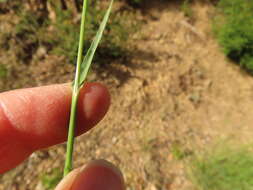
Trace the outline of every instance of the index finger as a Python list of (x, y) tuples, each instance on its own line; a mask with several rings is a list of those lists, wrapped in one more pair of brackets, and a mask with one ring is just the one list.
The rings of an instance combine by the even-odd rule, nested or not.
[[(71, 87), (68, 83), (63, 85), (55, 85), (12, 91), (0, 94), (0, 174), (14, 167), (28, 157), (33, 151), (66, 141), (67, 136), (69, 116), (71, 100)], [(84, 133), (98, 123), (103, 117), (107, 111), (110, 103), (109, 93), (105, 87), (97, 83), (87, 83), (80, 93), (77, 111), (77, 125), (76, 134), (78, 135)]]

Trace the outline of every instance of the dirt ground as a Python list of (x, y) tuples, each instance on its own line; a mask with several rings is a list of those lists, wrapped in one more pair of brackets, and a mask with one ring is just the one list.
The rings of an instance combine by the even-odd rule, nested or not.
[[(251, 142), (253, 117), (253, 78), (239, 69), (236, 65), (232, 64), (225, 58), (211, 32), (211, 21), (213, 16), (214, 6), (208, 3), (195, 3), (192, 8), (194, 13), (191, 19), (184, 16), (179, 5), (171, 2), (160, 4), (154, 2), (153, 8), (148, 10), (147, 23), (137, 35), (132, 39), (135, 43), (136, 52), (130, 62), (123, 65), (113, 63), (102, 69), (110, 72), (102, 71), (91, 75), (92, 80), (97, 80), (107, 84), (112, 96), (112, 104), (109, 112), (104, 120), (93, 130), (77, 139), (74, 160), (75, 168), (93, 159), (107, 159), (119, 167), (123, 172), (127, 185), (127, 190), (194, 190), (185, 172), (184, 160), (175, 159), (172, 152), (176, 145), (189, 154), (202, 150), (221, 138), (230, 139), (243, 143)], [(42, 173), (49, 172), (54, 168), (63, 168), (64, 160), (65, 146), (64, 144), (34, 153), (25, 163), (0, 178), (0, 190), (44, 190), (39, 179)], [(74, 68), (70, 66), (55, 65), (52, 58), (51, 62), (31, 64), (27, 73), (27, 80), (37, 79), (23, 84), (19, 86), (40, 85), (58, 82), (65, 82), (71, 80)], [(37, 73), (31, 72), (32, 68), (42, 65), (42, 69)], [(59, 73), (60, 78), (50, 73)], [(0, 53), (1, 59), (5, 56)]]

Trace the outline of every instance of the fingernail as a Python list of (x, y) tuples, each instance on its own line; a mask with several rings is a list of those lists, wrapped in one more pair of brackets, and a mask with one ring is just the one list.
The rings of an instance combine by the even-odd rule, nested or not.
[(78, 175), (75, 179), (71, 188), (71, 190), (125, 190), (123, 178), (121, 172), (114, 166), (110, 163), (104, 160), (98, 160), (92, 162), (85, 167), (81, 169)]

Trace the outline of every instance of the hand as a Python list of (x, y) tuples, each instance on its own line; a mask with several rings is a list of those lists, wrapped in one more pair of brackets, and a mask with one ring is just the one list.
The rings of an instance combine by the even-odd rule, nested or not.
[[(39, 149), (48, 147), (66, 141), (67, 137), (69, 113), (71, 100), (71, 87), (68, 83), (63, 85), (55, 85), (7, 92), (0, 94), (0, 174), (1, 174), (13, 168), (29, 157), (31, 153)], [(106, 161), (93, 161), (83, 169), (78, 169), (74, 170), (67, 176), (63, 180), (56, 188), (58, 190), (77, 190), (81, 189), (88, 190), (108, 190), (123, 190), (124, 188), (122, 175), (116, 168)], [(77, 117), (77, 125), (76, 134), (80, 135), (93, 127), (101, 120), (108, 110), (110, 102), (110, 97), (106, 88), (97, 83), (87, 83), (81, 91), (77, 108), (78, 112)]]

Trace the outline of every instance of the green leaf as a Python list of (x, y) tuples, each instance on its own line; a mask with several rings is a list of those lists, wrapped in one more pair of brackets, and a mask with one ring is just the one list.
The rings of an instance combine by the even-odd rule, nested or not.
[(113, 3), (113, 0), (111, 0), (110, 4), (108, 8), (101, 24), (100, 25), (99, 30), (98, 30), (96, 35), (86, 55), (85, 56), (81, 65), (81, 73), (79, 82), (79, 86), (80, 88), (83, 84), (86, 78), (89, 71), (89, 69), (91, 65), (94, 55), (99, 43), (101, 40), (103, 32), (106, 26), (107, 22), (109, 18)]

